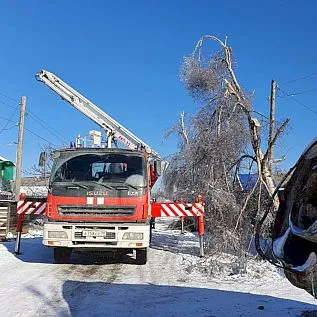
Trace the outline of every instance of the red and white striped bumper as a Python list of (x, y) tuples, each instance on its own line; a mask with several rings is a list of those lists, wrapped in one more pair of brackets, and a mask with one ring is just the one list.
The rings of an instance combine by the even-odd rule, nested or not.
[(204, 204), (202, 203), (152, 203), (151, 206), (151, 216), (154, 217), (183, 217), (181, 216), (190, 217), (196, 217), (200, 216), (204, 214)]

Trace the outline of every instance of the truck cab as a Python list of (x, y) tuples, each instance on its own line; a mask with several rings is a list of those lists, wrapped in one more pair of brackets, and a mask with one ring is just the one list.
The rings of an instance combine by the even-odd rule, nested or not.
[(82, 250), (97, 250), (101, 251), (112, 250), (116, 252), (127, 253), (136, 249), (136, 259), (138, 264), (145, 264), (150, 236), (150, 202), (151, 170), (153, 166), (149, 156), (145, 151), (113, 148), (79, 148), (56, 151), (53, 154), (53, 165), (50, 178), (46, 212), (47, 220), (44, 226), (43, 244), (50, 247), (54, 247), (55, 262), (64, 263), (68, 261), (73, 249)]

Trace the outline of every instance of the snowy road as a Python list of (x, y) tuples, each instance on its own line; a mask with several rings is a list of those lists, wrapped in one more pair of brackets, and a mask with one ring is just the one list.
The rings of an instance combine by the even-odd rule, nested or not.
[(187, 263), (196, 258), (191, 254), (196, 252), (198, 247), (195, 237), (190, 234), (183, 236), (166, 231), (157, 230), (153, 241), (155, 246), (150, 250), (148, 263), (144, 266), (136, 266), (132, 258), (126, 256), (121, 263), (114, 263), (112, 259), (98, 260), (82, 255), (75, 255), (70, 265), (52, 265), (52, 251), (41, 244), (41, 238), (26, 239), (22, 241), (22, 255), (15, 257), (13, 253), (14, 241), (0, 244), (0, 316), (194, 316), (310, 316), (317, 316), (317, 308), (313, 299), (303, 291), (295, 288), (284, 278), (273, 276), (264, 276), (258, 279), (246, 278), (242, 280), (231, 281), (211, 280), (191, 268)]

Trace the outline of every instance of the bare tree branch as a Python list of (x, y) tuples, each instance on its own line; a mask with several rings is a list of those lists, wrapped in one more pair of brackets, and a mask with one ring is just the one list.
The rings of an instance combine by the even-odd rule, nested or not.
[(186, 145), (190, 144), (189, 143), (188, 136), (188, 134), (185, 127), (184, 118), (185, 115), (183, 111), (180, 115), (180, 126), (181, 132), (185, 141)]
[[(178, 152), (170, 160), (170, 165), (164, 176), (163, 181), (166, 195), (173, 199), (178, 196), (188, 200), (193, 200), (197, 194), (202, 194), (206, 203), (206, 224), (209, 232), (208, 247), (212, 254), (217, 250), (223, 251), (229, 249), (241, 254), (245, 254), (247, 237), (255, 233), (251, 224), (251, 219), (257, 219), (267, 198), (273, 195), (274, 189), (274, 182), (269, 171), (266, 157), (267, 149), (262, 150), (263, 146), (262, 141), (265, 126), (261, 128), (261, 123), (254, 115), (259, 112), (254, 110), (252, 104), (253, 94), (245, 93), (242, 89), (235, 74), (231, 48), (227, 44), (227, 39), (223, 41), (213, 35), (205, 35), (199, 39), (191, 55), (184, 57), (180, 72), (180, 76), (188, 92), (199, 104), (199, 110), (189, 119), (181, 112), (179, 123), (171, 129), (179, 138)], [(255, 184), (248, 192), (244, 191), (234, 182), (243, 167), (244, 160), (251, 160), (249, 174), (253, 168), (257, 169)], [(211, 55), (203, 55), (203, 45), (206, 40), (210, 40), (220, 45), (220, 49)], [(281, 135), (288, 121), (276, 131), (273, 141), (268, 147), (272, 146)], [(278, 208), (278, 201), (274, 200), (274, 208)]]
[(269, 148), (271, 148), (276, 142), (279, 136), (284, 130), (288, 123), (289, 123), (290, 119), (288, 117), (277, 130), (272, 140), (273, 141), (269, 143), (268, 148), (264, 156), (263, 160), (266, 161), (268, 156)]

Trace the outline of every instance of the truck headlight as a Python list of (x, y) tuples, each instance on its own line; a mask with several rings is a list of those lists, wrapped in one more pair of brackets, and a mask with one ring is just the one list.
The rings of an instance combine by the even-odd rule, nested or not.
[(66, 232), (64, 231), (48, 231), (48, 238), (64, 239), (68, 239), (68, 236)]
[(143, 240), (143, 233), (135, 232), (125, 232), (123, 235), (122, 239), (125, 240)]

